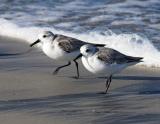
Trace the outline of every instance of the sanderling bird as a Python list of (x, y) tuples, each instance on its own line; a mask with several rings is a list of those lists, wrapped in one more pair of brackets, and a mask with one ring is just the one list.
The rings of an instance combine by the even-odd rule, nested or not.
[(140, 57), (134, 57), (125, 55), (113, 49), (109, 48), (101, 47), (103, 48), (98, 48), (92, 45), (88, 44), (85, 45), (84, 45), (80, 48), (80, 52), (82, 57), (82, 62), (86, 69), (92, 73), (97, 74), (99, 74), (107, 77), (106, 84), (106, 90), (105, 92), (106, 94), (110, 86), (112, 79), (112, 75), (121, 71), (127, 67), (133, 65), (137, 64), (138, 63), (143, 61), (140, 61), (144, 58)]
[[(44, 32), (39, 34), (38, 36), (38, 40), (31, 44), (30, 43), (30, 47), (31, 47), (38, 43), (41, 43), (42, 49), (45, 54), (49, 57), (55, 60), (63, 61), (67, 61), (68, 62), (67, 64), (56, 68), (53, 74), (57, 74), (60, 69), (70, 65), (72, 60), (75, 63), (77, 71), (77, 75), (76, 78), (79, 78), (79, 74), (78, 63), (76, 60), (80, 58), (80, 47), (85, 44), (87, 44), (86, 42), (73, 38), (66, 36), (58, 34), (54, 34), (50, 31), (44, 31)], [(93, 45), (101, 47), (106, 45), (103, 44), (95, 44)]]

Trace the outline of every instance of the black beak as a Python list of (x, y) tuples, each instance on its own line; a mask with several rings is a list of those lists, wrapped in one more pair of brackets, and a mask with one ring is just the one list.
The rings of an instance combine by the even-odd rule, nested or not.
[(107, 45), (105, 44), (92, 44), (95, 45), (97, 47), (103, 47)]
[(30, 48), (31, 47), (40, 42), (39, 38), (38, 41), (37, 39), (34, 43), (30, 44)]
[(80, 54), (73, 60), (76, 60), (80, 58), (81, 56), (82, 58), (82, 54)]

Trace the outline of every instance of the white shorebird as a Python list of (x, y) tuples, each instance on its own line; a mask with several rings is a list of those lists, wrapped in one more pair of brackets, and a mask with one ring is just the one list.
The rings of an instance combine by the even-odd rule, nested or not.
[(107, 76), (106, 86), (106, 90), (105, 92), (106, 94), (108, 90), (111, 83), (112, 77), (112, 75), (121, 71), (127, 67), (133, 65), (137, 64), (138, 63), (143, 61), (140, 61), (144, 58), (140, 57), (133, 57), (125, 55), (117, 51), (110, 48), (106, 48), (104, 47), (99, 49), (96, 47), (92, 45), (88, 44), (84, 45), (80, 48), (80, 50), (82, 58), (82, 62), (86, 69), (92, 73), (97, 74), (103, 75)]
[[(55, 60), (63, 61), (67, 61), (68, 62), (67, 64), (56, 68), (53, 74), (57, 74), (60, 69), (70, 65), (72, 60), (75, 63), (77, 71), (77, 75), (76, 78), (79, 78), (79, 73), (78, 64), (76, 60), (79, 58), (80, 58), (80, 47), (85, 44), (87, 44), (87, 43), (77, 39), (62, 35), (58, 34), (54, 34), (50, 31), (44, 31), (44, 32), (38, 35), (38, 40), (31, 44), (30, 43), (30, 47), (31, 47), (38, 43), (41, 43), (43, 52), (49, 57)], [(93, 44), (96, 46), (106, 46), (103, 44)]]

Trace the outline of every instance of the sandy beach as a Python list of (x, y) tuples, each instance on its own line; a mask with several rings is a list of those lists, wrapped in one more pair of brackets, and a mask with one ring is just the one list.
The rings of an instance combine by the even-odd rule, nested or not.
[(13, 39), (1, 36), (0, 39), (0, 122), (3, 124), (67, 124), (118, 124), (159, 124), (160, 120), (160, 68), (151, 68), (135, 66), (127, 69), (121, 73), (113, 77), (113, 81), (109, 90), (109, 93), (105, 95), (98, 93), (105, 90), (105, 79), (102, 77), (97, 77), (85, 70), (79, 59), (80, 67), (80, 79), (74, 79), (75, 71), (74, 63), (70, 66), (60, 71), (59, 75), (53, 76), (52, 72), (58, 65), (65, 64), (56, 62), (45, 56), (42, 52), (35, 48), (34, 48), (29, 52), (25, 52), (30, 49), (29, 44), (17, 39)]

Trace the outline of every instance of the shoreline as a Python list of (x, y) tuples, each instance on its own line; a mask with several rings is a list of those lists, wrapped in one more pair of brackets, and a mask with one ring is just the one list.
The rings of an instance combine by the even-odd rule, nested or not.
[(144, 122), (147, 124), (159, 124), (160, 112), (159, 105), (160, 99), (160, 72), (159, 68), (136, 67), (134, 66), (125, 70), (119, 74), (115, 75), (108, 94), (104, 95), (98, 93), (105, 90), (105, 79), (100, 77), (98, 78), (85, 70), (79, 59), (80, 67), (80, 74), (81, 76), (79, 80), (73, 78), (75, 71), (74, 64), (60, 71), (59, 75), (53, 76), (52, 71), (59, 65), (65, 64), (55, 62), (46, 56), (35, 48), (30, 53), (17, 55), (13, 53), (21, 53), (29, 49), (29, 44), (20, 41), (20, 40), (0, 36), (0, 80), (0, 121), (4, 124), (10, 124), (14, 123), (18, 124), (22, 123), (26, 124), (28, 123), (32, 124), (36, 123), (59, 124), (69, 124), (96, 123), (105, 124), (106, 122), (115, 124), (117, 120), (119, 123), (127, 124), (128, 122)]

